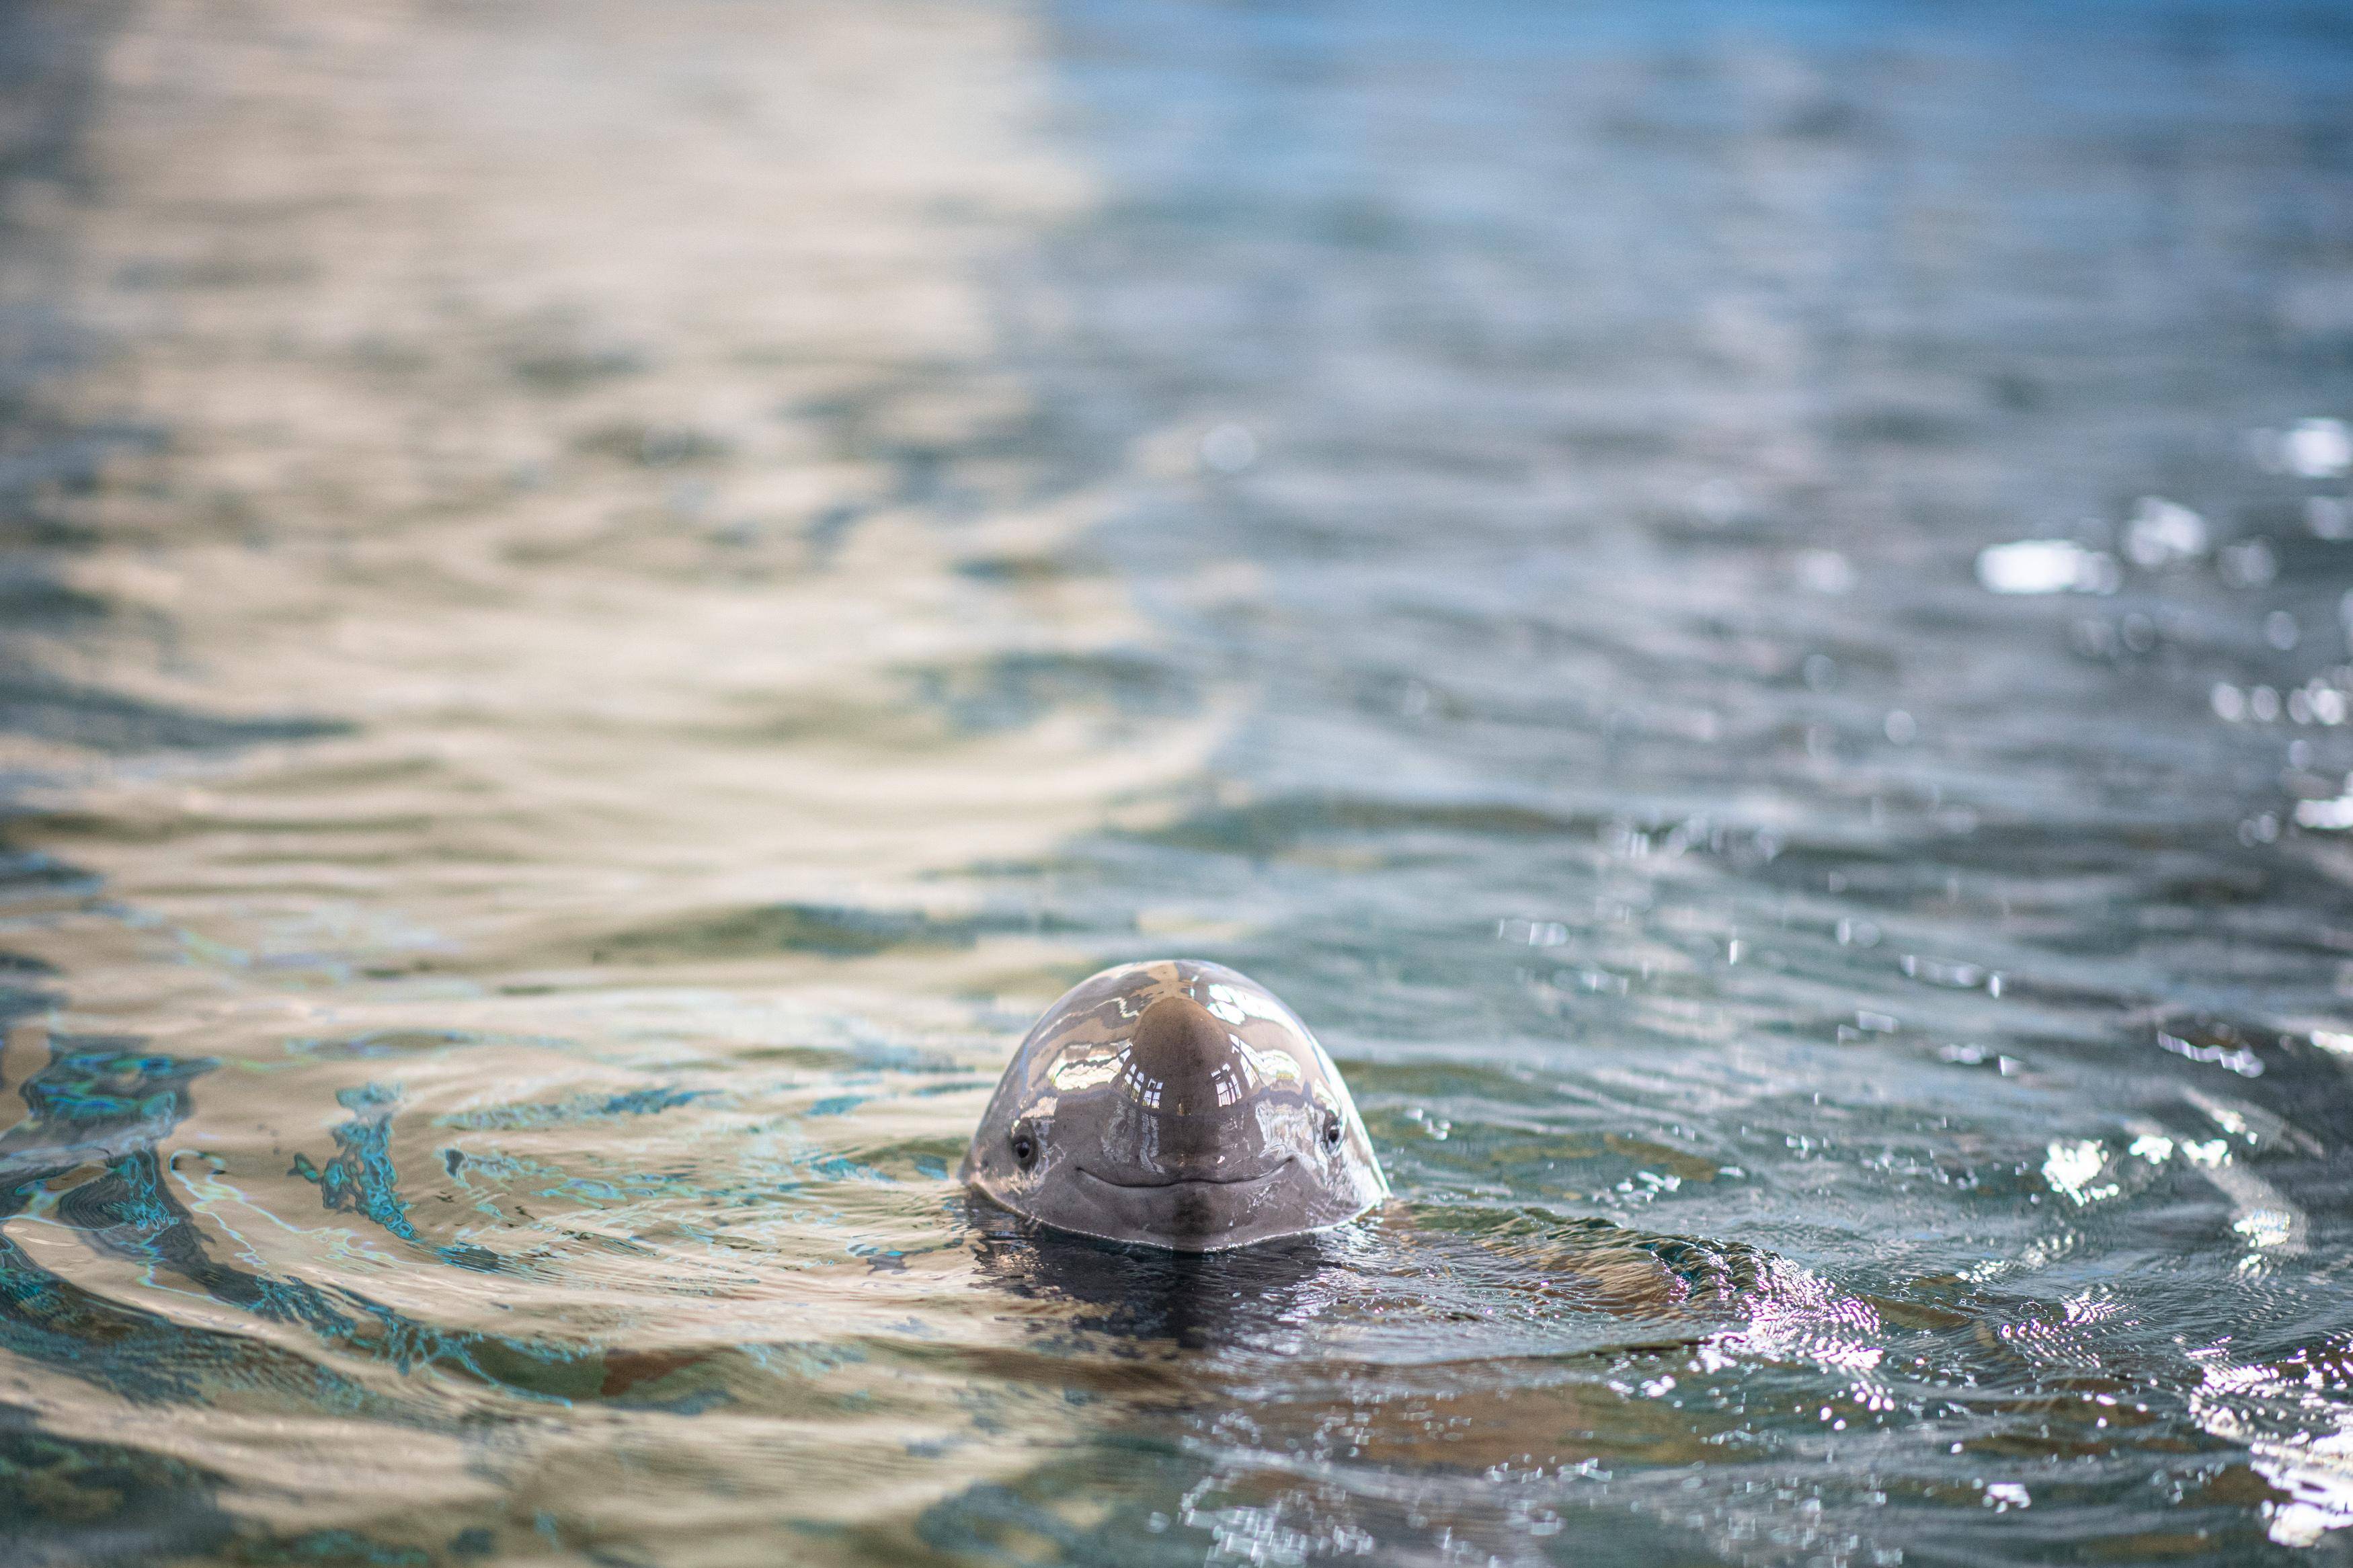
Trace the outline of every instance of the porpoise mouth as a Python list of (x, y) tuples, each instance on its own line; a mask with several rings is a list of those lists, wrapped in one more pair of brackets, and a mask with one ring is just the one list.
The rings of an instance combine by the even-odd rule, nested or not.
[(1254, 1176), (1226, 1178), (1205, 1177), (1129, 1182), (1113, 1180), (1087, 1170), (1082, 1166), (1074, 1167), (1079, 1175), (1098, 1184), (1124, 1191), (1168, 1191), (1215, 1187), (1245, 1188), (1263, 1184), (1287, 1170), (1293, 1162), (1287, 1158), (1273, 1168)]

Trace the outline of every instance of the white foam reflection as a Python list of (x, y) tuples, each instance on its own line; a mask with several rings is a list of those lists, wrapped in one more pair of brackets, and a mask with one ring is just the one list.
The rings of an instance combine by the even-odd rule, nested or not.
[(2092, 551), (2065, 539), (2026, 540), (1989, 547), (1978, 554), (1975, 567), (1979, 583), (1993, 593), (2031, 595), (2068, 592), (2112, 594), (2120, 583), (2115, 558), (2104, 552)]
[(2141, 496), (2123, 530), (2123, 547), (2126, 557), (2136, 565), (2149, 571), (2203, 555), (2211, 546), (2211, 529), (2205, 517), (2191, 508), (2158, 496)]
[(2202, 1363), (2200, 1381), (2188, 1400), (2194, 1419), (2207, 1433), (2246, 1448), (2251, 1467), (2287, 1498), (2263, 1504), (2268, 1536), (2277, 1543), (2294, 1547), (2312, 1547), (2328, 1533), (2353, 1526), (2353, 1406), (2324, 1391), (2340, 1385), (2316, 1365), (2234, 1364), (2224, 1359), (2225, 1349), (2220, 1345), (2189, 1352), (2193, 1361)]
[(2282, 466), (2298, 477), (2318, 479), (2342, 477), (2353, 470), (2353, 430), (2344, 420), (2329, 417), (2314, 417), (2298, 420), (2280, 439), (2279, 451)]

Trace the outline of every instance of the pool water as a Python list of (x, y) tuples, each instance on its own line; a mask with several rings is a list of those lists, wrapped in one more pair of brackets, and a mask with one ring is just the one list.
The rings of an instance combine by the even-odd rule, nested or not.
[[(2353, 25), (2284, 3), (1437, 5), (1419, 0), (804, 3), (41, 3), (0, 27), (0, 1531), (27, 1563), (1922, 1563), (2340, 1561), (2352, 1546), (2353, 772)], [(1190, 1260), (1036, 1235), (972, 1207), (951, 1176), (1000, 1068), (1038, 1011), (1100, 966), (1178, 953), (1236, 965), (1283, 996), (1341, 1062), (1397, 1199), (1325, 1237)]]

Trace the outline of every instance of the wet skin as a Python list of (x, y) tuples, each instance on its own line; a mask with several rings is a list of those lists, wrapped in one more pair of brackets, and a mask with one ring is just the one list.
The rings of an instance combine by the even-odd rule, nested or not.
[(1046, 1012), (1018, 1050), (980, 1122), (960, 1175), (975, 1190), (1005, 1208), (1065, 1232), (1187, 1252), (1214, 1251), (1331, 1227), (1363, 1215), (1389, 1193), (1360, 1119), (1333, 1062), (1295, 1015), (1254, 981), (1215, 963), (1175, 959), (1109, 969), (1078, 984)]

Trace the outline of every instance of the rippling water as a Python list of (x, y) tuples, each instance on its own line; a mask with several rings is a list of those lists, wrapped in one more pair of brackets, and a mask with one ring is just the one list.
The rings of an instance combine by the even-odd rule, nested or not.
[[(0, 13), (0, 1521), (11, 1563), (1911, 1563), (2337, 1558), (2353, 1543), (2353, 1125), (2348, 624), (2353, 617), (2353, 26), (2321, 5), (1156, 4), (1006, 5), (37, 3)], [(1290, 1000), (1343, 1061), (1399, 1200), (1315, 1242), (1181, 1262), (992, 1230), (948, 1174), (1028, 1019), (1096, 966), (1176, 952), (1240, 965)]]

